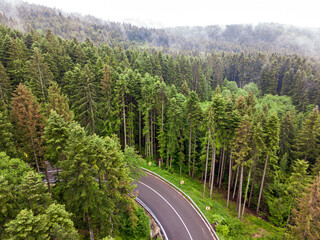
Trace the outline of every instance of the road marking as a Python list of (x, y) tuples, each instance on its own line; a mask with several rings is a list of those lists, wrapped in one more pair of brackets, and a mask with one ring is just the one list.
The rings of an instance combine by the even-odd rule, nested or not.
[(152, 190), (154, 192), (166, 202), (172, 209), (176, 214), (181, 221), (184, 226), (186, 229), (189, 236), (191, 240), (193, 240), (193, 239), (187, 227), (184, 222), (180, 216), (177, 212), (167, 200), (155, 190), (149, 186), (142, 182), (139, 183), (141, 184)]

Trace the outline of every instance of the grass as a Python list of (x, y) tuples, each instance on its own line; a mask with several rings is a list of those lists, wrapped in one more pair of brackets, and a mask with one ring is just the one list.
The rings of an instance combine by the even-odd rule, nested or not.
[[(160, 175), (178, 187), (188, 195), (190, 196), (204, 214), (211, 224), (212, 223), (218, 220), (220, 226), (215, 227), (217, 234), (221, 240), (228, 239), (282, 239), (284, 234), (284, 229), (277, 227), (255, 215), (247, 211), (245, 212), (243, 221), (238, 220), (237, 215), (235, 202), (231, 201), (229, 210), (226, 206), (226, 199), (223, 193), (219, 193), (215, 187), (213, 193), (213, 198), (209, 198), (209, 188), (206, 189), (206, 196), (202, 198), (203, 188), (203, 184), (190, 178), (186, 175), (181, 176), (173, 171), (169, 172), (156, 166), (153, 161), (150, 167), (146, 162), (141, 162), (141, 166)], [(185, 181), (183, 185), (179, 184), (181, 180)], [(210, 206), (210, 210), (206, 210), (206, 206)]]

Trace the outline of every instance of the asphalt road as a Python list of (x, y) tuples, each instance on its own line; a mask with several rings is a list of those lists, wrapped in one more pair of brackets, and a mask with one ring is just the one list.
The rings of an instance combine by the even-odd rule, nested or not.
[(134, 191), (138, 190), (139, 192), (138, 197), (149, 207), (159, 220), (167, 235), (169, 240), (212, 240), (214, 238), (207, 226), (197, 212), (177, 191), (173, 189), (166, 183), (151, 175), (147, 174), (147, 176), (143, 176)]

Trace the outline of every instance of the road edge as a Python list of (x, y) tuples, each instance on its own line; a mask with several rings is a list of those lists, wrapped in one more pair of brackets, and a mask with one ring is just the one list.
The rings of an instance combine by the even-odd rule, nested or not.
[(158, 174), (151, 171), (151, 170), (141, 167), (139, 168), (143, 169), (146, 172), (164, 182), (174, 189), (175, 190), (183, 197), (186, 199), (186, 200), (194, 209), (199, 215), (204, 222), (211, 233), (215, 240), (219, 240), (219, 238), (209, 222), (205, 216), (199, 208), (194, 202), (190, 196), (188, 195), (175, 185), (169, 181)]
[(156, 222), (160, 228), (161, 231), (163, 235), (163, 239), (165, 240), (169, 240), (165, 231), (163, 227), (160, 222), (152, 211), (142, 200), (137, 197), (135, 199), (138, 203), (142, 207), (147, 211)]

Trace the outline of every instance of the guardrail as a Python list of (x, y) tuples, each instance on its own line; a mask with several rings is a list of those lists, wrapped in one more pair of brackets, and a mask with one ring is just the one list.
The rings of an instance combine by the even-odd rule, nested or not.
[(149, 173), (159, 178), (165, 182), (170, 185), (174, 188), (179, 192), (183, 194), (188, 201), (190, 202), (200, 215), (206, 223), (208, 227), (212, 233), (216, 240), (219, 240), (219, 238), (209, 222), (205, 216), (199, 208), (194, 202), (190, 196), (188, 195), (175, 185), (166, 179), (159, 175), (145, 168), (141, 167), (140, 168)]
[(134, 199), (148, 212), (157, 223), (160, 228), (161, 232), (162, 232), (163, 238), (165, 240), (169, 240), (163, 227), (160, 222), (152, 211), (152, 210), (148, 208), (148, 207), (142, 200), (137, 197)]

